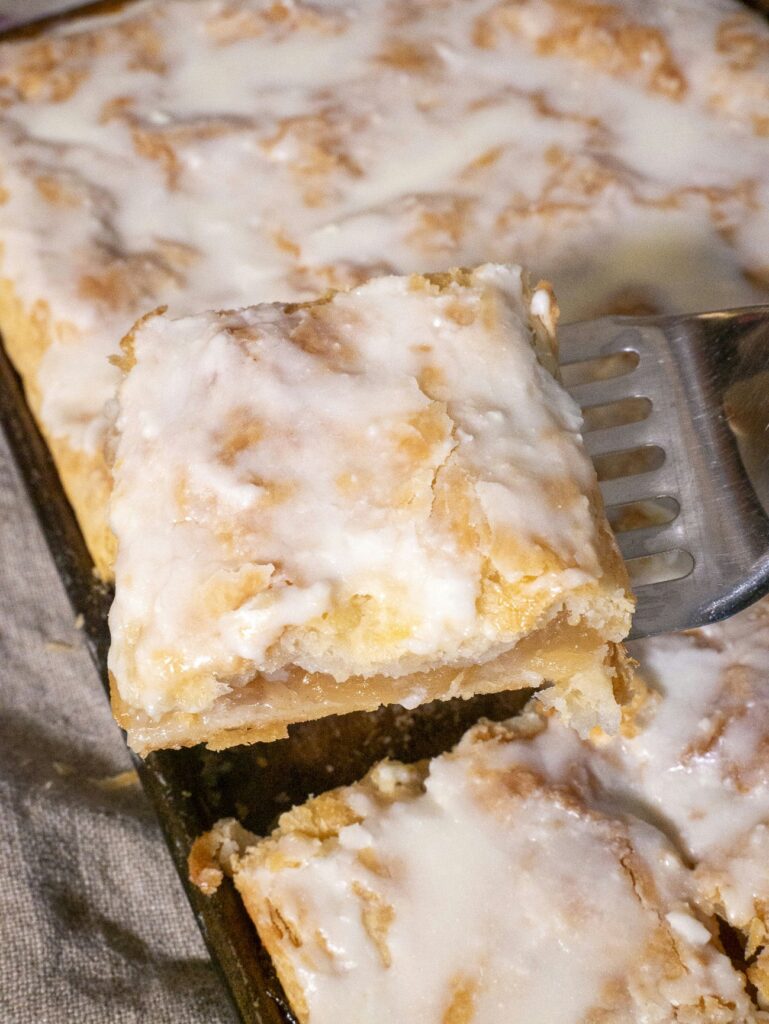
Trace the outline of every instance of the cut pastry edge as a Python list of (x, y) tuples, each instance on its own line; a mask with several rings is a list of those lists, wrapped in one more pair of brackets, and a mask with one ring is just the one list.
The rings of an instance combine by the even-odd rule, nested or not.
[(94, 563), (96, 574), (104, 582), (112, 581), (116, 542), (107, 519), (107, 510), (112, 482), (104, 447), (98, 445), (92, 450), (77, 448), (64, 436), (53, 435), (46, 428), (42, 408), (42, 396), (37, 377), (38, 366), (47, 349), (53, 344), (54, 332), (63, 328), (53, 320), (48, 304), (43, 298), (30, 307), (23, 302), (11, 280), (3, 277), (0, 281), (0, 323), (2, 327), (3, 343), (21, 376), (26, 397), (39, 428), (50, 449), (66, 495), (71, 505)]

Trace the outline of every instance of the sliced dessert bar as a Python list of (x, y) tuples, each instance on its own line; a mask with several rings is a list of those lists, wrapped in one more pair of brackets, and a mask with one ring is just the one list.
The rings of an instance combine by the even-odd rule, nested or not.
[(624, 677), (620, 642), (628, 631), (632, 607), (625, 571), (603, 513), (595, 473), (581, 443), (579, 410), (553, 377), (555, 304), (546, 285), (530, 291), (519, 268), (490, 266), (433, 276), (385, 277), (308, 304), (270, 304), (173, 320), (161, 314), (145, 317), (123, 344), (126, 376), (119, 393), (111, 525), (118, 542), (115, 600), (110, 617), (115, 712), (137, 751), (203, 741), (215, 746), (284, 735), (289, 723), (396, 702), (409, 707), (437, 698), (556, 683), (551, 699), (584, 731), (597, 724), (615, 729)]

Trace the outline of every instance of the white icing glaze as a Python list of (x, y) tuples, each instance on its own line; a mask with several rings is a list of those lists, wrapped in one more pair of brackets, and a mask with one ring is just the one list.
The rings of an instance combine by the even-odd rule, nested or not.
[[(225, 682), (294, 664), (340, 678), (382, 672), (393, 675), (494, 657), (536, 626), (553, 618), (582, 583), (595, 585), (602, 575), (588, 497), (596, 477), (579, 438), (580, 411), (536, 359), (519, 269), (486, 265), (461, 282), (439, 287), (422, 279), (382, 277), (309, 310), (271, 305), (181, 319), (151, 318), (132, 339), (135, 364), (121, 387), (111, 524), (119, 543), (110, 664), (124, 700), (154, 715), (178, 708), (200, 711), (223, 691)], [(536, 599), (540, 611), (526, 627), (504, 627), (481, 610), (481, 585), (490, 558), (523, 608)], [(440, 515), (441, 486), (460, 473), (478, 502), (472, 546)], [(325, 616), (362, 599), (377, 612), (359, 652), (351, 623), (319, 642)], [(189, 673), (210, 678), (192, 697), (178, 682)], [(532, 544), (549, 552), (553, 567), (532, 569)], [(537, 315), (551, 318), (546, 290), (536, 292)], [(494, 551), (512, 537), (516, 550), (500, 561)], [(607, 589), (606, 598), (626, 604), (623, 592)], [(462, 492), (453, 486), (446, 501), (462, 502)]]
[[(614, 303), (680, 310), (758, 301), (762, 293), (741, 274), (765, 267), (769, 162), (766, 26), (749, 14), (731, 2), (606, 5), (606, 26), (564, 37), (558, 26), (580, 20), (580, 3), (533, 0), (506, 8), (480, 0), (419, 7), (404, 0), (276, 4), (244, 0), (240, 20), (216, 0), (144, 0), (110, 16), (66, 23), (50, 31), (51, 46), (71, 50), (40, 84), (30, 83), (27, 43), (0, 47), (0, 88), (7, 101), (0, 123), (3, 183), (9, 194), (0, 214), (5, 269), (26, 301), (46, 300), (55, 318), (75, 327), (77, 336), (55, 341), (39, 370), (45, 426), (87, 451), (100, 444), (103, 409), (117, 378), (106, 358), (136, 316), (163, 301), (177, 314), (318, 294), (332, 281), (389, 270), (404, 272), (514, 258), (556, 281), (566, 318), (589, 316)], [(36, 185), (44, 175), (63, 176), (76, 201), (48, 202)], [(124, 282), (98, 303), (83, 277), (102, 277), (107, 267)], [(71, 72), (84, 78), (51, 102), (51, 89)], [(639, 56), (631, 47), (633, 30), (651, 32)], [(600, 50), (602, 34), (611, 41), (611, 60)], [(171, 254), (162, 239), (189, 247)], [(757, 42), (745, 58), (745, 32)], [(13, 90), (27, 82), (26, 102)]]
[(268, 921), (267, 900), (284, 924), (281, 948), (305, 997), (310, 1024), (407, 1021), (440, 1024), (456, 1019), (481, 1024), (573, 1024), (598, 1018), (633, 1023), (744, 1021), (755, 1019), (739, 980), (690, 901), (690, 876), (663, 835), (640, 820), (608, 818), (589, 791), (551, 785), (537, 760), (537, 742), (479, 739), (472, 730), (455, 753), (432, 760), (424, 793), (383, 806), (362, 791), (347, 792), (343, 798), (363, 820), (340, 831), (339, 838), (322, 841), (291, 830), (268, 843), (269, 851), (235, 860), (235, 881)]

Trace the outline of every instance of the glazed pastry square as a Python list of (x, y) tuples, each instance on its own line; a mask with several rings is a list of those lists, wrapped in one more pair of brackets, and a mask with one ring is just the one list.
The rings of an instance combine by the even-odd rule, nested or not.
[(470, 730), (453, 752), (415, 766), (383, 761), (358, 784), (328, 792), (284, 814), (270, 838), (259, 840), (231, 820), (221, 822), (192, 847), (190, 876), (206, 893), (214, 892), (226, 870), (233, 878), (301, 1024), (389, 1024), (394, 1021), (434, 1024), (579, 1024), (586, 1022), (729, 1024), (758, 1020), (740, 976), (720, 949), (715, 920), (697, 909), (691, 897), (691, 875), (663, 833), (633, 816), (622, 814), (592, 791), (586, 772), (566, 773), (536, 736), (527, 736), (527, 718), (501, 725), (482, 723)]
[(115, 711), (136, 750), (204, 741), (216, 746), (283, 735), (289, 723), (396, 702), (411, 708), (431, 699), (556, 683), (550, 698), (581, 728), (616, 727), (625, 679), (620, 641), (627, 634), (632, 608), (625, 571), (603, 514), (595, 473), (581, 443), (579, 410), (542, 363), (554, 367), (554, 301), (546, 285), (531, 293), (519, 268), (487, 265), (473, 272), (377, 279), (352, 291), (300, 306), (274, 304), (178, 319), (152, 314), (124, 342), (125, 380), (120, 388), (111, 523), (117, 542), (116, 595), (110, 618)]
[(120, 377), (110, 358), (137, 317), (164, 303), (175, 316), (269, 301), (304, 301), (376, 276), (516, 259), (559, 284), (559, 301), (569, 321), (616, 313), (700, 311), (766, 302), (769, 225), (769, 24), (733, 0), (670, 3), (663, 0), (519, 0), (141, 0), (65, 18), (28, 37), (0, 41), (0, 329), (54, 457), (101, 576), (110, 577), (115, 549), (106, 514), (111, 481), (107, 458), (108, 410)]

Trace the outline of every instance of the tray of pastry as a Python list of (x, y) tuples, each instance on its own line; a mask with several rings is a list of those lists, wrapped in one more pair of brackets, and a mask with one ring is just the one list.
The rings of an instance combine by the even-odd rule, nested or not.
[[(0, 283), (3, 424), (98, 671), (129, 742), (200, 926), (241, 1021), (339, 1020), (338, 1006), (354, 1006), (357, 1020), (404, 1019), (418, 999), (411, 971), (424, 939), (432, 960), (450, 965), (452, 942), (470, 964), (424, 977), (424, 1020), (463, 1023), (495, 992), (550, 991), (533, 966), (584, 934), (614, 927), (616, 962), (587, 946), (561, 969), (587, 972), (593, 1008), (622, 1020), (659, 998), (702, 1019), (753, 1019), (756, 990), (765, 991), (766, 910), (733, 897), (736, 849), (744, 879), (760, 875), (763, 795), (759, 753), (767, 714), (760, 662), (769, 642), (762, 606), (711, 632), (638, 646), (646, 682), (635, 690), (616, 641), (628, 609), (592, 482), (563, 438), (575, 433), (570, 405), (542, 414), (529, 403), (552, 359), (551, 291), (523, 286), (512, 259), (551, 279), (567, 319), (759, 303), (767, 280), (754, 240), (769, 229), (763, 194), (769, 163), (760, 94), (769, 30), (741, 7), (684, 8), (532, 2), (527, 17), (506, 4), (386, 5), (150, 2), (110, 5), (0, 45), (3, 279)], [(436, 589), (420, 548), (391, 566), (347, 513), (362, 503), (408, 523), (434, 485), (437, 516), (471, 562), (481, 544), (467, 487), (476, 488), (500, 444), (521, 471), (527, 506), (543, 510), (530, 551), (487, 529), (485, 541), (543, 601), (550, 543), (575, 560), (569, 582), (596, 622), (601, 599), (614, 609), (597, 630), (580, 623), (579, 604), (513, 659), (492, 644), (516, 599), (479, 559), (475, 634), (443, 673), (433, 633), (392, 672), (404, 579), (429, 610), (456, 579), (454, 561)], [(243, 486), (242, 469), (274, 529), (273, 575), (247, 585), (281, 608), (295, 647), (282, 652), (266, 641), (264, 605), (254, 604), (247, 647), (220, 643), (246, 576), (228, 555), (262, 539), (236, 530)], [(309, 609), (322, 608), (322, 627), (296, 604), (286, 566), (305, 545), (336, 566), (342, 549), (376, 562), (387, 616), (374, 654), (354, 643), (368, 607), (333, 606), (310, 562), (301, 563)], [(113, 519), (124, 564), (110, 679), (108, 659), (114, 540), (105, 512), (114, 481)], [(540, 361), (506, 365), (497, 333), (523, 323)], [(219, 570), (202, 619), (190, 596), (203, 549)], [(307, 494), (327, 498), (327, 466), (337, 488), (325, 534), (307, 513)], [(603, 880), (592, 905), (588, 880), (563, 869), (576, 862)], [(176, 678), (173, 665), (216, 658), (213, 669)], [(555, 1010), (520, 998), (525, 1020), (551, 1019)], [(519, 441), (536, 422), (539, 461)], [(370, 420), (387, 395), (388, 434)], [(396, 884), (412, 876), (423, 884), (411, 901)], [(599, 724), (615, 737), (592, 746), (585, 737)], [(559, 684), (528, 705), (544, 675)], [(557, 670), (568, 650), (577, 687)], [(542, 847), (516, 845), (518, 835), (547, 837)], [(332, 680), (347, 674), (354, 682), (339, 698)], [(334, 921), (354, 922), (360, 930), (335, 936)], [(739, 701), (753, 709), (748, 744)], [(453, 454), (464, 475), (439, 474)], [(586, 596), (581, 572), (604, 581)], [(555, 714), (565, 712), (583, 733), (580, 740)], [(507, 919), (533, 944), (518, 948)], [(706, 775), (724, 752), (723, 779)], [(344, 900), (320, 899), (349, 881)], [(509, 975), (518, 956), (528, 982)], [(154, 587), (172, 579), (173, 602)], [(518, 430), (499, 439), (499, 417)], [(486, 929), (507, 958), (484, 946)], [(665, 152), (646, 132), (658, 123)], [(403, 324), (423, 335), (413, 346)]]

